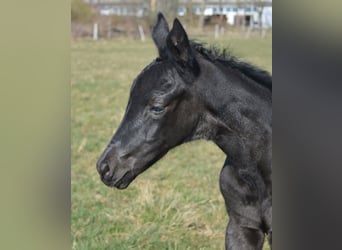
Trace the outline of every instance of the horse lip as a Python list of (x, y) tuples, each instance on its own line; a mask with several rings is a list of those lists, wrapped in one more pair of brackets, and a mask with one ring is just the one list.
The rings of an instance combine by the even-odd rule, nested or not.
[(129, 176), (130, 172), (128, 171), (120, 178), (119, 178), (114, 182), (113, 182), (112, 186), (113, 186), (119, 189), (123, 189), (127, 188), (134, 178), (130, 178)]
[(114, 176), (110, 178), (105, 178), (105, 175), (101, 175), (101, 180), (106, 186), (113, 187), (118, 187), (116, 186), (120, 185), (120, 181), (122, 181), (122, 179), (130, 172), (128, 171), (127, 171), (122, 174), (122, 175), (117, 178), (114, 177)]

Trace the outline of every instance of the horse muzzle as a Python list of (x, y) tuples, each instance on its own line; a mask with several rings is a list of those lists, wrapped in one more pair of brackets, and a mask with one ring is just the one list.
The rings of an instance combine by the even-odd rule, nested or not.
[(129, 184), (133, 181), (136, 176), (133, 172), (132, 159), (128, 159), (125, 157), (121, 158), (114, 154), (112, 150), (106, 150), (97, 162), (96, 166), (102, 182), (106, 185), (110, 187), (115, 187), (121, 189), (127, 188)]

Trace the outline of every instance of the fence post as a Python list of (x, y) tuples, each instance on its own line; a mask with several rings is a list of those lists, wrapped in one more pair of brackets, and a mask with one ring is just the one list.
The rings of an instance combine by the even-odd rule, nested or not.
[(219, 36), (219, 24), (216, 24), (215, 27), (215, 35), (214, 36), (216, 40)]
[(108, 27), (107, 34), (107, 38), (110, 39), (111, 39), (112, 35), (112, 31), (111, 20), (110, 18), (108, 21), (108, 25), (107, 29)]
[(98, 40), (98, 23), (94, 23), (93, 28), (93, 40)]
[(145, 36), (144, 31), (141, 25), (139, 23), (138, 28), (141, 40), (143, 43), (145, 40)]

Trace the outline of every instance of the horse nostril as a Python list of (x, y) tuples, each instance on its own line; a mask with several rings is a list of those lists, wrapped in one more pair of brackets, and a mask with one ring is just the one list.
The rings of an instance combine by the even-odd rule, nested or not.
[(108, 164), (104, 162), (100, 163), (98, 166), (98, 170), (100, 174), (104, 174), (108, 172), (109, 172), (110, 169), (109, 168)]
[(109, 171), (105, 173), (103, 177), (104, 179), (108, 181), (109, 179), (110, 181), (112, 176), (110, 172), (111, 171)]
[(125, 160), (129, 158), (129, 156), (130, 158), (132, 154), (130, 153), (124, 153), (120, 155), (119, 158), (120, 159)]
[(104, 163), (100, 163), (98, 167), (98, 171), (102, 177), (103, 180), (107, 181), (111, 181), (112, 176), (113, 174), (111, 170), (110, 169), (109, 165), (107, 163), (103, 162)]

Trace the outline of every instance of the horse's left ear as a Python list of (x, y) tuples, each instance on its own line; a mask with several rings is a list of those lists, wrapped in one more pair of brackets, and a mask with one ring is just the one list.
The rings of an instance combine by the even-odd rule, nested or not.
[(169, 29), (168, 24), (163, 14), (159, 12), (158, 15), (157, 21), (155, 25), (152, 30), (152, 37), (158, 49), (159, 55), (162, 58), (166, 58), (167, 56), (167, 50), (166, 39), (169, 32)]
[(186, 32), (177, 17), (174, 21), (172, 29), (169, 33), (166, 40), (168, 49), (170, 53), (172, 58), (183, 67), (185, 67), (189, 66), (197, 70), (198, 65), (196, 60), (192, 49), (187, 35)]

